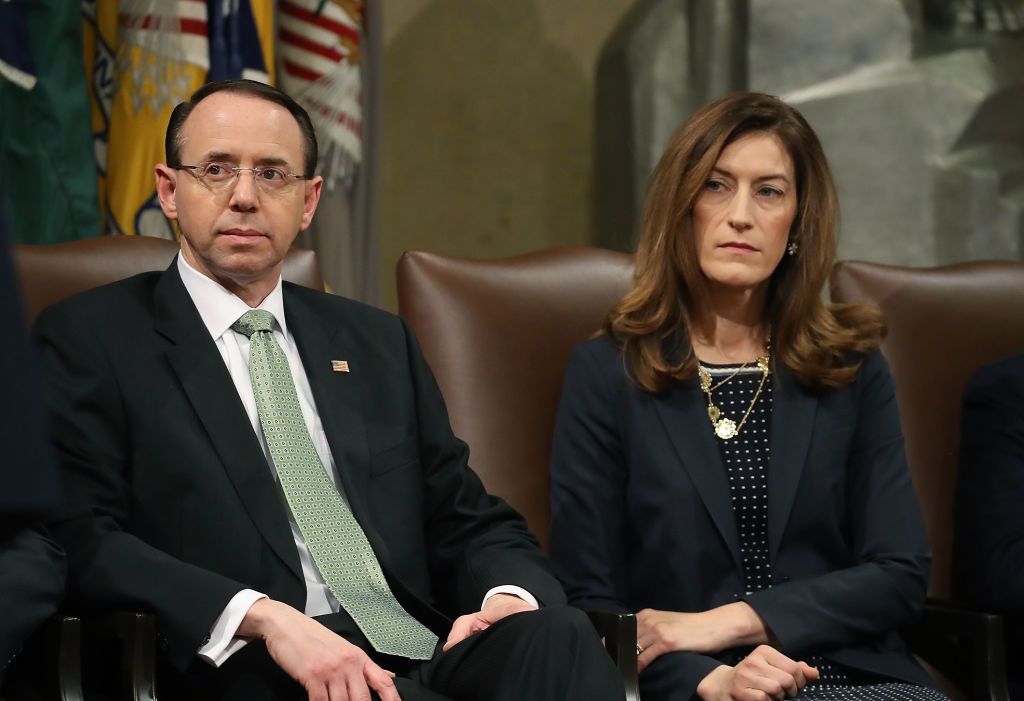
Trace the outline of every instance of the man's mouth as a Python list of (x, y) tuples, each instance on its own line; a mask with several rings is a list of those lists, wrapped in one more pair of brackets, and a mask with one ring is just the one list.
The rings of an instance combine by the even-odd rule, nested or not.
[(248, 229), (240, 229), (234, 228), (232, 229), (224, 230), (219, 233), (223, 236), (227, 236), (238, 239), (253, 239), (266, 236), (261, 231)]

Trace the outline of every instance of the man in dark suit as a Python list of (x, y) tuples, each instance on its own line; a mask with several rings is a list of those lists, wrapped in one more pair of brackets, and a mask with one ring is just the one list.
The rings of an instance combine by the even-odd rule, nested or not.
[(0, 443), (5, 448), (0, 464), (0, 685), (4, 680), (8, 667), (34, 629), (55, 612), (64, 590), (64, 555), (48, 537), (37, 521), (56, 507), (59, 495), (56, 472), (46, 442), (44, 419), (34, 365), (26, 333), (6, 237), (0, 222), (0, 321), (4, 330), (4, 340), (0, 345)]
[(69, 555), (70, 584), (77, 597), (95, 606), (139, 607), (156, 612), (168, 665), (159, 678), (171, 697), (361, 699), (622, 699), (623, 692), (610, 661), (582, 614), (564, 605), (564, 594), (520, 516), (487, 493), (467, 465), (467, 446), (452, 436), (442, 398), (410, 331), (399, 318), (345, 299), (281, 283), (282, 261), (295, 236), (311, 222), (321, 191), (312, 126), (303, 109), (276, 89), (243, 80), (207, 85), (174, 111), (167, 129), (167, 165), (156, 166), (157, 192), (164, 213), (181, 227), (181, 254), (163, 274), (144, 274), (85, 294), (45, 311), (37, 323), (56, 441), (72, 503), (53, 528)]
[[(954, 537), (954, 582), (957, 596), (982, 608), (1006, 615), (1007, 661), (1017, 660), (1024, 649), (1024, 628), (1021, 617), (1024, 612), (1024, 353), (981, 368), (972, 378), (965, 393), (961, 423), (961, 447), (955, 508)], [(1024, 700), (1024, 676), (1018, 663), (1008, 665), (1011, 698)]]

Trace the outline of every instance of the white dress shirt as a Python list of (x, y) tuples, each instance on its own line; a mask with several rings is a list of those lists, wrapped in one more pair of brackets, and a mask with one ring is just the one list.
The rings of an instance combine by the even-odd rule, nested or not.
[[(250, 309), (248, 305), (221, 285), (192, 268), (179, 254), (178, 270), (185, 287), (220, 352), (268, 462), (268, 468), (276, 481), (278, 476), (271, 466), (271, 457), (262, 431), (248, 366), (249, 338), (230, 329), (231, 325)], [(312, 393), (293, 335), (289, 332), (284, 313), (282, 286), (280, 278), (273, 290), (257, 307), (272, 314), (276, 322), (274, 334), (287, 359), (306, 426), (316, 451), (330, 479), (337, 485), (337, 469), (325, 436)], [(235, 633), (252, 604), (267, 595), (247, 589), (237, 592), (211, 627), (209, 640), (197, 651), (201, 658), (218, 667), (246, 644), (248, 639), (237, 637)], [(281, 497), (288, 515), (292, 535), (298, 552), (307, 592), (304, 612), (310, 616), (339, 612), (340, 606), (316, 566), (282, 493)], [(482, 604), (495, 594), (506, 593), (516, 595), (537, 608), (538, 602), (529, 592), (512, 585), (503, 585), (487, 591)]]

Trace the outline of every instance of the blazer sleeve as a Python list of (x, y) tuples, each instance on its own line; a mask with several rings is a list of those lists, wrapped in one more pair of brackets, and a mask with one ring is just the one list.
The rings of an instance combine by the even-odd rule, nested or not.
[(846, 461), (847, 483), (847, 524), (854, 565), (812, 577), (779, 582), (771, 588), (744, 596), (788, 652), (820, 651), (867, 639), (877, 639), (918, 619), (924, 603), (930, 557), (920, 509), (906, 463), (894, 385), (885, 359), (876, 351), (865, 357), (856, 382), (847, 390), (856, 392), (856, 411), (852, 450)]
[(45, 402), (50, 413), (55, 450), (65, 489), (65, 503), (49, 526), (52, 534), (68, 555), (69, 592), (93, 608), (135, 608), (156, 613), (164, 628), (172, 661), (183, 669), (195, 656), (214, 621), (235, 593), (247, 587), (241, 583), (181, 561), (153, 547), (131, 533), (126, 526), (131, 519), (148, 519), (133, 503), (129, 483), (132, 471), (130, 421), (123, 403), (114, 364), (120, 360), (129, 362), (130, 349), (123, 349), (120, 357), (103, 344), (88, 321), (89, 312), (61, 303), (41, 314), (34, 329), (39, 349)]
[(583, 607), (629, 613), (627, 590), (626, 486), (628, 473), (622, 442), (622, 431), (602, 353), (604, 349), (586, 343), (571, 352), (556, 420), (550, 467), (551, 528), (550, 549), (557, 573), (565, 585), (571, 603)]
[(957, 584), (961, 594), (974, 603), (997, 611), (1018, 614), (1024, 612), (1024, 465), (1024, 354), (983, 369), (969, 383), (963, 404), (960, 460), (955, 515), (955, 547), (954, 562)]
[(4, 593), (0, 601), (0, 682), (8, 664), (34, 630), (55, 613), (64, 592), (65, 570), (64, 554), (41, 527), (26, 527), (0, 543), (0, 592)]
[[(558, 411), (551, 458), (551, 555), (572, 604), (584, 608), (629, 613), (627, 575), (629, 569), (626, 500), (629, 468), (625, 421), (621, 393), (630, 390), (620, 355), (605, 340), (595, 340), (574, 349), (569, 361)], [(694, 693), (701, 680), (722, 663), (713, 657), (687, 652), (671, 654), (654, 665), (673, 664), (682, 666), (682, 689)]]
[(500, 585), (515, 585), (527, 590), (543, 605), (565, 604), (565, 594), (536, 538), (528, 529), (524, 518), (500, 498), (488, 494), (480, 479), (468, 466), (470, 448), (453, 434), (444, 400), (411, 329), (402, 320), (414, 391), (420, 453), (424, 472), (425, 539), (435, 591), (448, 598), (446, 609), (458, 613), (478, 611), (486, 591)]

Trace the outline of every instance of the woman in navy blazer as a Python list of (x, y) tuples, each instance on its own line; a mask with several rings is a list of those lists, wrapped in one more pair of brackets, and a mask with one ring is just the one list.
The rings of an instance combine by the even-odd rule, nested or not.
[(826, 303), (821, 295), (835, 256), (838, 207), (834, 184), (819, 141), (799, 112), (770, 96), (746, 93), (725, 97), (696, 112), (674, 136), (653, 175), (637, 255), (634, 287), (609, 315), (602, 335), (576, 348), (569, 363), (553, 447), (551, 552), (573, 604), (638, 613), (638, 662), (644, 701), (794, 698), (942, 699), (906, 650), (898, 630), (919, 617), (926, 592), (929, 552), (905, 457), (892, 379), (878, 348), (884, 330), (876, 309)]

